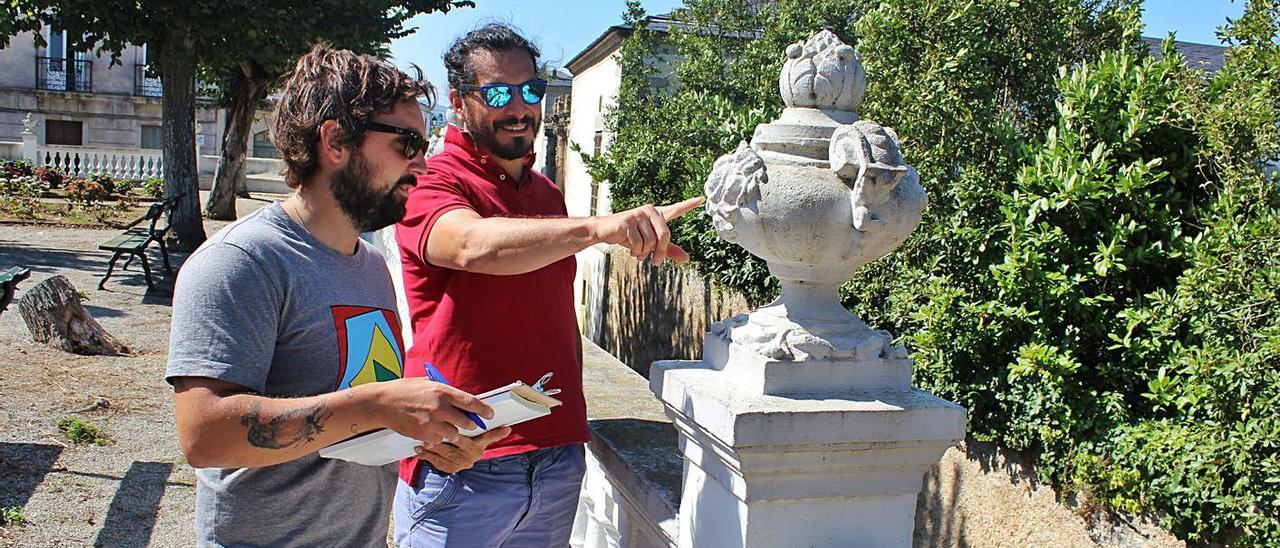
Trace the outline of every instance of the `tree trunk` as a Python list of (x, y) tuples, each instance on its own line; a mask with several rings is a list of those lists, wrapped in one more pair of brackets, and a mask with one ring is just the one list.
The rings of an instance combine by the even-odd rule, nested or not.
[(170, 218), (172, 248), (181, 251), (192, 251), (206, 239), (200, 212), (195, 136), (195, 77), (197, 54), (191, 29), (171, 27), (159, 49), (159, 70), (162, 82), (162, 122), (165, 198), (182, 195)]
[(266, 93), (268, 81), (264, 71), (253, 62), (245, 61), (233, 79), (220, 157), (210, 195), (206, 204), (205, 215), (211, 219), (236, 220), (235, 199), (246, 186), (244, 169), (247, 152), (247, 142), (256, 109)]
[(241, 177), (238, 181), (236, 187), (236, 196), (240, 198), (250, 198), (251, 196), (248, 190), (247, 185), (247, 177)]
[(24, 293), (23, 297), (18, 301), (18, 309), (34, 340), (68, 352), (86, 355), (116, 355), (129, 352), (127, 348), (101, 327), (80, 304), (79, 294), (64, 276), (53, 276)]

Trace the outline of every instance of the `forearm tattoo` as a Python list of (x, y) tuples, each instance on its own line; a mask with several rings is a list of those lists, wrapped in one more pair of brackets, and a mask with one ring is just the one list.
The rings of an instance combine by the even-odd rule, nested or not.
[(270, 449), (282, 449), (313, 441), (317, 435), (323, 432), (327, 421), (334, 413), (322, 401), (314, 406), (290, 410), (270, 418), (263, 417), (261, 405), (257, 403), (252, 403), (250, 413), (241, 415), (240, 424), (248, 428), (247, 440), (252, 446)]

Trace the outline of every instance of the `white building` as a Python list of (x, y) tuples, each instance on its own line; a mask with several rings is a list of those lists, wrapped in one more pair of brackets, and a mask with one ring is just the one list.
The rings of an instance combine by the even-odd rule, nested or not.
[[(120, 54), (119, 63), (113, 66), (110, 57), (69, 50), (66, 32), (45, 26), (40, 32), (47, 45), (38, 48), (34, 33), (21, 33), (12, 37), (6, 47), (0, 50), (0, 157), (20, 158), (24, 121), (30, 116), (41, 156), (70, 154), (73, 159), (88, 153), (115, 154), (137, 159), (159, 158), (161, 145), (161, 82), (148, 68), (150, 51), (146, 45), (130, 45)], [(218, 109), (211, 98), (199, 98), (196, 105), (197, 143), (201, 155), (217, 155), (222, 130)]]
[[(118, 64), (113, 65), (110, 56), (69, 50), (66, 32), (45, 26), (40, 32), (47, 45), (37, 47), (35, 34), (26, 31), (11, 37), (8, 45), (0, 50), (0, 159), (23, 159), (24, 122), (30, 121), (39, 163), (54, 165), (72, 173), (106, 171), (117, 177), (138, 178), (161, 175), (162, 139), (162, 88), (160, 78), (149, 70), (150, 52), (147, 45), (128, 45), (120, 54)], [(215, 98), (196, 97), (196, 140), (202, 187), (207, 188), (217, 164), (227, 111), (217, 106)], [(277, 153), (267, 134), (267, 111), (258, 111), (249, 136), (247, 173), (273, 176), (278, 169)], [(250, 180), (250, 190), (255, 190), (255, 181)], [(274, 181), (266, 181), (269, 187), (275, 188)]]
[[(609, 28), (581, 52), (566, 63), (565, 68), (573, 74), (566, 140), (584, 153), (597, 155), (607, 150), (612, 137), (605, 128), (605, 116), (616, 103), (621, 81), (620, 50), (623, 42), (635, 29), (629, 25), (617, 25)], [(607, 245), (599, 244), (577, 253), (578, 268), (575, 283), (575, 301), (583, 334), (594, 340), (599, 329), (605, 275), (604, 268)], [(592, 178), (579, 153), (569, 151), (563, 157), (563, 181), (556, 180), (564, 192), (569, 216), (587, 216), (612, 213), (608, 181), (597, 181)], [(666, 84), (666, 70), (676, 59), (674, 48), (664, 44), (657, 45), (650, 64), (658, 69), (658, 74), (650, 78), (651, 85), (663, 88)], [(662, 34), (666, 34), (674, 23), (668, 14), (646, 17), (646, 29)]]

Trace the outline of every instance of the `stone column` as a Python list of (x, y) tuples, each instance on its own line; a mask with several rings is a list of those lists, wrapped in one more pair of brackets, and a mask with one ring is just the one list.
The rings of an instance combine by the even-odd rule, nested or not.
[(685, 463), (678, 546), (757, 547), (792, 546), (911, 546), (917, 493), (928, 468), (965, 435), (965, 409), (910, 386), (912, 361), (887, 332), (873, 330), (840, 304), (836, 288), (850, 279), (856, 269), (893, 251), (916, 228), (927, 200), (914, 168), (904, 162), (894, 130), (860, 119), (857, 112), (866, 84), (858, 54), (825, 30), (804, 43), (789, 46), (779, 86), (787, 108), (777, 121), (757, 127), (753, 140), (717, 161), (706, 184), (707, 209), (721, 238), (740, 245), (768, 262), (771, 273), (782, 281), (782, 294), (771, 304), (713, 325), (706, 337), (703, 361), (657, 361), (650, 374), (651, 385), (678, 429)]
[(38, 137), (35, 131), (36, 123), (33, 113), (28, 113), (23, 120), (23, 129), (21, 133), (22, 141), (22, 159), (41, 165), (38, 156), (37, 146), (38, 144)]

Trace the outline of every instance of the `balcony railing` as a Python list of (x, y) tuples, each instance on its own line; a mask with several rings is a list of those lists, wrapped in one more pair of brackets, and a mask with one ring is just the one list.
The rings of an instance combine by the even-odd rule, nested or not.
[(62, 58), (36, 57), (36, 88), (46, 90), (83, 92), (87, 93), (92, 92), (92, 62), (85, 60), (71, 60)]
[(160, 97), (163, 95), (162, 84), (160, 77), (149, 65), (143, 64), (135, 64), (135, 78), (134, 95), (146, 97)]

